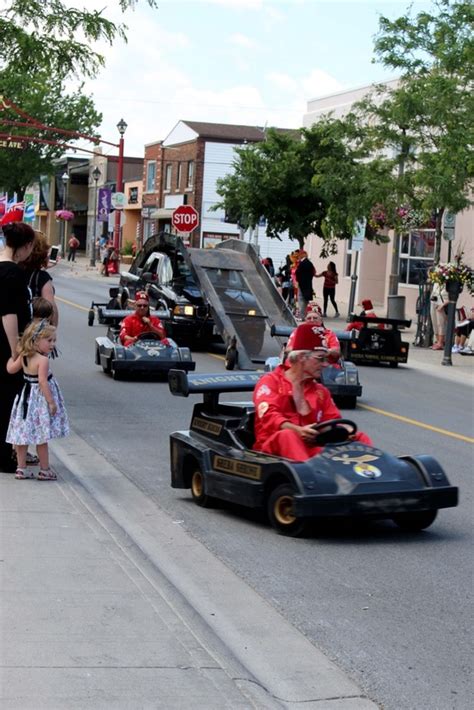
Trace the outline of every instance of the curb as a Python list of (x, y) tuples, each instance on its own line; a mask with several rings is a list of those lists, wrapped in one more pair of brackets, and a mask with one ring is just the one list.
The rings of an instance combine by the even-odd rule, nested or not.
[[(66, 441), (52, 441), (51, 452), (134, 543), (151, 563), (197, 614), (200, 622), (210, 629), (219, 642), (246, 672), (250, 684), (255, 682), (273, 700), (288, 708), (304, 702), (306, 707), (331, 708), (342, 710), (376, 710), (377, 706), (346, 675), (260, 596), (183, 529), (153, 502), (132, 482), (79, 436), (72, 434)], [(278, 629), (278, 643), (275, 643), (274, 629)]]

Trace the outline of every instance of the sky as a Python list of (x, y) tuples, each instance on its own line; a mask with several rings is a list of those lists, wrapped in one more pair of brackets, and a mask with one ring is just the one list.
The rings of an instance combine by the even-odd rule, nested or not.
[[(117, 122), (123, 117), (128, 125), (125, 137), (125, 155), (142, 157), (145, 144), (164, 139), (180, 119), (264, 126), (301, 127), (308, 100), (349, 88), (394, 78), (394, 72), (373, 61), (373, 45), (381, 14), (392, 19), (405, 15), (409, 6), (408, 0), (344, 0), (158, 0), (159, 9), (151, 9), (144, 0), (138, 0), (134, 8), (121, 15), (114, 0), (69, 0), (70, 5), (104, 10), (107, 17), (127, 24), (128, 44), (118, 39), (113, 46), (102, 43), (95, 48), (105, 56), (106, 66), (95, 79), (85, 82), (84, 91), (93, 97), (96, 107), (103, 115), (101, 137), (112, 142), (118, 140)], [(411, 2), (413, 14), (432, 8), (432, 2)]]

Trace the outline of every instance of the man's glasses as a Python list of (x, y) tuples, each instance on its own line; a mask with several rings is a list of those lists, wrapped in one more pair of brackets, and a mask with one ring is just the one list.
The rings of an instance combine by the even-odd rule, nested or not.
[(139, 308), (148, 308), (148, 304), (136, 304), (136, 307)]
[(310, 355), (309, 358), (316, 360), (320, 362), (328, 361), (328, 357), (323, 355), (324, 356), (314, 355)]

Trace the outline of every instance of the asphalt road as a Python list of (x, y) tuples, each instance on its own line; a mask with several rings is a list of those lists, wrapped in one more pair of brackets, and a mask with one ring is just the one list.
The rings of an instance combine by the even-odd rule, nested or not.
[[(87, 327), (87, 309), (92, 299), (106, 301), (106, 282), (69, 278), (57, 268), (54, 278), (60, 305), (59, 357), (53, 368), (63, 390), (74, 431), (97, 449), (175, 520), (264, 597), (355, 680), (384, 710), (461, 709), (471, 706), (472, 526), (472, 445), (448, 436), (360, 408), (346, 414), (382, 448), (397, 454), (429, 453), (439, 459), (453, 483), (461, 487), (460, 507), (442, 512), (430, 530), (418, 535), (402, 533), (390, 523), (378, 523), (362, 529), (349, 524), (317, 531), (309, 538), (296, 540), (277, 536), (259, 517), (228, 506), (203, 511), (192, 503), (188, 492), (170, 489), (168, 433), (188, 426), (194, 399), (173, 398), (165, 383), (115, 382), (94, 364), (94, 338), (105, 331), (103, 326)], [(472, 437), (472, 389), (409, 369), (361, 368), (362, 403), (438, 428)], [(219, 354), (195, 353), (198, 371), (223, 371), (223, 359)]]

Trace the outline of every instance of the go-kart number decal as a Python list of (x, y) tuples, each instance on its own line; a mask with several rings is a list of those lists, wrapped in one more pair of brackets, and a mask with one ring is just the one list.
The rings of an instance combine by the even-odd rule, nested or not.
[(262, 470), (261, 466), (225, 458), (221, 456), (214, 456), (213, 467), (215, 470), (234, 475), (236, 475), (255, 480), (261, 480)]
[(355, 465), (353, 469), (355, 473), (367, 478), (377, 478), (381, 476), (381, 471), (376, 467), (366, 463), (362, 463)]
[(339, 456), (332, 456), (331, 459), (345, 464), (350, 464), (355, 463), (360, 465), (364, 465), (371, 461), (376, 461), (379, 457), (368, 454), (363, 454), (359, 456), (351, 456), (348, 454), (343, 454)]
[(221, 433), (222, 425), (215, 422), (206, 420), (199, 417), (195, 417), (192, 421), (191, 428), (193, 429), (200, 430), (212, 435), (217, 436)]

